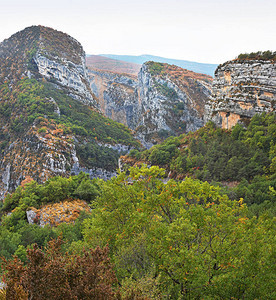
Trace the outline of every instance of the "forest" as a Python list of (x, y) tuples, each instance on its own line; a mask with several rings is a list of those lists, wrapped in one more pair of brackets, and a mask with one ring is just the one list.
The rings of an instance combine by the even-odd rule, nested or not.
[[(211, 122), (196, 132), (169, 138), (163, 143), (145, 151), (132, 150), (128, 156), (123, 157), (125, 171), (118, 171), (118, 176), (106, 181), (99, 179), (91, 179), (84, 173), (67, 178), (54, 176), (43, 184), (30, 180), (25, 182), (12, 194), (6, 196), (1, 208), (0, 250), (2, 279), (7, 285), (0, 293), (0, 299), (275, 299), (275, 210), (276, 190), (275, 163), (276, 141), (275, 114), (255, 115), (247, 126), (236, 125), (231, 131), (217, 128)], [(79, 199), (89, 204), (90, 209), (77, 212), (71, 222), (40, 226), (39, 220), (29, 225), (26, 212), (31, 209), (38, 211), (47, 206), (65, 201), (73, 203)], [(53, 219), (61, 211), (55, 210), (52, 215)]]

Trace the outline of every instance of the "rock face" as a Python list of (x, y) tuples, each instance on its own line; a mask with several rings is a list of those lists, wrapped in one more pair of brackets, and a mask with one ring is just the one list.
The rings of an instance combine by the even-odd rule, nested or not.
[[(129, 129), (124, 126), (104, 117), (100, 111), (98, 100), (91, 90), (87, 70), (85, 64), (85, 53), (80, 43), (68, 35), (50, 28), (39, 26), (31, 26), (15, 34), (0, 44), (0, 200), (4, 199), (6, 193), (13, 192), (28, 176), (41, 183), (55, 175), (67, 176), (84, 171), (95, 177), (109, 178), (114, 175), (118, 164), (118, 159), (124, 148), (128, 149), (134, 145), (139, 147), (139, 143), (134, 139)], [(121, 79), (122, 84), (128, 78)]]
[(155, 142), (170, 135), (177, 135), (183, 132), (194, 131), (203, 126), (203, 107), (211, 92), (211, 86), (212, 78), (209, 76), (192, 72), (176, 66), (152, 62), (148, 62), (143, 65), (138, 76), (138, 89), (139, 100), (141, 104), (142, 110), (140, 121), (137, 128), (137, 135), (142, 140), (146, 142)]
[(276, 105), (276, 65), (275, 61), (253, 60), (246, 60), (242, 61), (238, 60), (234, 60), (225, 63), (217, 68), (213, 85), (213, 93), (209, 101), (206, 106), (206, 110), (205, 121), (211, 120), (223, 128), (229, 129), (239, 121), (245, 119), (250, 118), (257, 113), (275, 111)]
[[(15, 80), (25, 76), (38, 78), (43, 77), (48, 80), (57, 84), (73, 97), (96, 108), (98, 104), (89, 87), (87, 72), (85, 64), (85, 53), (80, 43), (70, 36), (66, 34), (47, 27), (39, 26), (31, 26), (15, 34), (8, 39), (3, 41), (0, 45), (0, 62), (2, 71), (1, 78), (3, 81), (8, 80)], [(8, 73), (4, 72), (9, 66), (11, 70)]]
[(137, 138), (142, 142), (144, 146), (149, 147), (170, 135), (176, 135), (183, 132), (194, 131), (203, 126), (203, 120), (204, 106), (211, 92), (211, 87), (212, 77), (205, 75), (196, 73), (171, 65), (152, 62), (147, 62), (142, 67), (137, 78), (130, 75), (107, 72), (102, 72), (98, 70), (89, 69), (90, 82), (90, 86), (93, 92), (98, 98), (102, 112), (107, 116), (126, 125), (134, 131)]
[(108, 117), (127, 126), (133, 130), (135, 129), (139, 120), (141, 107), (139, 104), (137, 93), (137, 80), (136, 76), (128, 74), (121, 74), (110, 72), (105, 72), (97, 70), (89, 69), (89, 73), (90, 87), (92, 91), (98, 99), (101, 111)]
[(37, 53), (34, 60), (38, 68), (40, 74), (49, 80), (55, 80), (61, 85), (66, 88), (72, 89), (71, 96), (72, 96), (88, 105), (90, 104), (93, 106), (97, 107), (97, 102), (93, 97), (91, 91), (89, 90), (88, 79), (85, 66), (84, 57), (85, 56), (81, 57), (82, 64), (76, 65), (71, 62), (64, 59), (61, 63), (57, 62), (55, 58), (51, 60), (44, 56), (39, 53)]

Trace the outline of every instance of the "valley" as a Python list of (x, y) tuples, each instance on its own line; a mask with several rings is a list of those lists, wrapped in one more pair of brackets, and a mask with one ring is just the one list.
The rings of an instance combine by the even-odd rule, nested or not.
[(151, 56), (134, 57), (86, 55), (81, 44), (68, 34), (43, 26), (31, 26), (14, 34), (0, 44), (0, 296), (0, 300), (59, 299), (159, 299), (275, 299), (275, 292), (276, 138), (276, 53), (271, 51), (243, 54), (218, 66), (212, 78), (211, 70), (215, 65), (189, 62), (193, 68), (187, 69), (177, 65), (177, 61), (153, 61)]

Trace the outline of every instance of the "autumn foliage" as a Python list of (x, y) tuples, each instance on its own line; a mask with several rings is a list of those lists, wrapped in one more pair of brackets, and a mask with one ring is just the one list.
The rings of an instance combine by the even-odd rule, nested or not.
[(49, 242), (45, 252), (36, 245), (31, 249), (27, 253), (28, 261), (25, 266), (17, 257), (10, 261), (4, 260), (3, 267), (6, 271), (4, 280), (7, 284), (6, 293), (6, 299), (32, 299), (36, 300), (51, 299), (99, 299), (114, 299), (116, 295), (112, 288), (117, 281), (108, 257), (108, 247), (101, 249), (98, 246), (95, 250), (83, 251), (83, 255), (71, 255), (62, 253), (62, 241), (60, 238)]

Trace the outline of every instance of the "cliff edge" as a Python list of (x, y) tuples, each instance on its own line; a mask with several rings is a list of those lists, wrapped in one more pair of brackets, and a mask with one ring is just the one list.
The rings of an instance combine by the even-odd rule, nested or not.
[(215, 73), (215, 77), (213, 83), (213, 93), (205, 107), (205, 122), (211, 120), (223, 128), (229, 129), (235, 125), (238, 121), (244, 121), (251, 118), (257, 113), (268, 112), (275, 111), (276, 105), (276, 64), (275, 60), (254, 59), (237, 59), (235, 60), (226, 62), (218, 67)]

